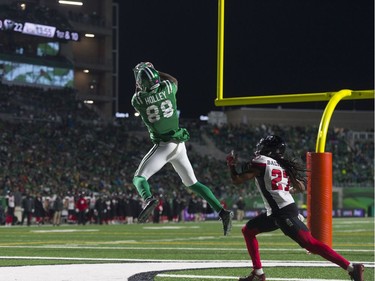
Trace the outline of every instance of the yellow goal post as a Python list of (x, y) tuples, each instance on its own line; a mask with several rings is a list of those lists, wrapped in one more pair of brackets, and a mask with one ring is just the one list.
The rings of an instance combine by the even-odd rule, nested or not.
[(322, 116), (317, 136), (315, 153), (311, 152), (307, 152), (308, 183), (307, 186), (307, 219), (308, 225), (314, 237), (331, 246), (332, 244), (332, 153), (325, 153), (325, 148), (326, 138), (330, 121), (335, 108), (339, 101), (344, 100), (374, 99), (374, 90), (354, 90), (344, 89), (337, 92), (283, 94), (240, 97), (224, 97), (223, 89), (224, 81), (224, 24), (225, 0), (218, 0), (218, 16), (217, 29), (218, 33), (217, 50), (217, 96), (215, 102), (215, 106), (234, 106), (255, 105), (270, 104), (293, 103), (316, 102), (326, 101), (328, 102)]

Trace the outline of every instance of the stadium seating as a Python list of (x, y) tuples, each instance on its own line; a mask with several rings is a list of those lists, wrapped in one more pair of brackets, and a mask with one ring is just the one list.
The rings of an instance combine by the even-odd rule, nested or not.
[[(99, 194), (126, 194), (131, 197), (137, 197), (137, 193), (131, 182), (135, 169), (151, 145), (145, 128), (138, 118), (118, 119), (111, 123), (103, 123), (98, 115), (76, 100), (74, 90), (70, 89), (50, 90), (46, 91), (40, 89), (16, 86), (0, 85), (0, 124), (1, 128), (0, 159), (2, 168), (0, 172), (0, 196), (10, 189), (23, 193), (27, 190), (47, 196), (60, 193), (65, 194), (67, 190), (74, 191), (85, 190)], [(231, 184), (224, 158), (218, 159), (213, 155), (202, 154), (199, 150), (193, 148), (193, 143), (204, 147), (207, 138), (224, 154), (233, 149), (239, 152), (239, 156), (244, 159), (252, 155), (254, 147), (260, 137), (269, 134), (277, 134), (286, 139), (289, 146), (295, 155), (304, 159), (307, 151), (314, 151), (317, 127), (285, 127), (264, 125), (260, 126), (228, 126), (218, 127), (182, 119), (182, 124), (188, 128), (191, 134), (191, 140), (188, 144), (189, 155), (198, 179), (211, 187), (219, 198), (247, 197), (256, 190), (252, 187), (246, 188), (242, 187), (235, 189)], [(332, 151), (334, 168), (333, 183), (335, 187), (370, 187), (374, 185), (374, 149), (372, 141), (348, 141), (348, 129), (330, 129), (327, 141), (327, 151)], [(173, 198), (177, 194), (188, 201), (190, 195), (170, 165), (168, 165), (150, 180), (154, 192)]]

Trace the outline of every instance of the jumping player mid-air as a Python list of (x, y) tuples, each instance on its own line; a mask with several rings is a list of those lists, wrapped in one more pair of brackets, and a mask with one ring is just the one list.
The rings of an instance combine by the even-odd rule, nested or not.
[(263, 213), (250, 220), (243, 226), (242, 231), (245, 241), (247, 249), (252, 261), (253, 269), (249, 276), (240, 278), (239, 281), (262, 281), (266, 280), (262, 267), (259, 250), (258, 242), (256, 236), (260, 233), (269, 232), (278, 229), (295, 241), (303, 248), (314, 254), (318, 255), (348, 271), (350, 278), (355, 281), (363, 281), (363, 274), (364, 268), (363, 264), (355, 263), (351, 263), (331, 248), (313, 237), (307, 227), (299, 218), (299, 212), (294, 200), (290, 192), (292, 190), (299, 192), (305, 191), (305, 169), (292, 157), (287, 156), (285, 152), (287, 146), (280, 137), (273, 135), (269, 135), (259, 141), (256, 147), (255, 156), (249, 161), (241, 165), (242, 169), (239, 173), (236, 168), (237, 162), (236, 157), (232, 151), (227, 157), (227, 162), (233, 183), (240, 184), (255, 178), (255, 182), (265, 204), (266, 212)]
[(179, 127), (179, 120), (176, 97), (178, 83), (176, 79), (170, 75), (156, 70), (150, 62), (141, 62), (133, 69), (136, 81), (136, 92), (133, 96), (131, 101), (132, 105), (140, 115), (148, 130), (151, 140), (154, 145), (144, 157), (134, 175), (133, 182), (139, 194), (145, 201), (145, 205), (138, 218), (139, 223), (145, 222), (158, 203), (158, 199), (154, 198), (150, 190), (148, 179), (156, 173), (167, 163), (171, 163), (174, 169), (178, 174), (184, 185), (205, 199), (218, 214), (223, 223), (224, 235), (227, 235), (231, 231), (233, 212), (224, 209), (209, 187), (201, 183), (197, 180), (191, 164), (187, 154), (185, 142), (189, 140), (189, 134), (187, 130)]

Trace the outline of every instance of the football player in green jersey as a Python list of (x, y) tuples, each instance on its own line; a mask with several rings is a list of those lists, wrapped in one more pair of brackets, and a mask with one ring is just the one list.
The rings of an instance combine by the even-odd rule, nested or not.
[(223, 223), (224, 235), (227, 235), (231, 229), (233, 213), (229, 210), (225, 210), (209, 188), (197, 180), (191, 164), (187, 154), (185, 143), (190, 137), (188, 131), (184, 128), (179, 128), (179, 118), (177, 110), (177, 105), (176, 96), (178, 85), (177, 79), (170, 75), (156, 70), (151, 63), (145, 62), (141, 62), (133, 69), (136, 81), (136, 92), (133, 96), (131, 101), (133, 106), (139, 113), (149, 132), (150, 138), (154, 145), (149, 152), (145, 155), (136, 171), (133, 179), (133, 183), (136, 187), (140, 195), (145, 201), (145, 205), (138, 218), (138, 222), (145, 222), (159, 201), (151, 195), (148, 179), (162, 168), (167, 163), (171, 163), (174, 169), (180, 177), (183, 184), (198, 194), (206, 200), (219, 215)]

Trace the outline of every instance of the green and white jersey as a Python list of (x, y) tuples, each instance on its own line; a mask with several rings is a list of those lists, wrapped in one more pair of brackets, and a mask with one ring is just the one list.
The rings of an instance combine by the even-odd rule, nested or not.
[(150, 92), (136, 92), (133, 96), (131, 101), (132, 105), (140, 114), (143, 121), (147, 125), (152, 142), (155, 143), (173, 141), (183, 142), (189, 140), (189, 134), (186, 129), (179, 127), (179, 119), (177, 111), (177, 103), (176, 101), (177, 85), (168, 80), (163, 80), (158, 88)]

